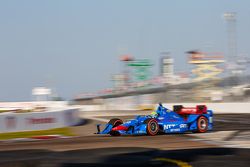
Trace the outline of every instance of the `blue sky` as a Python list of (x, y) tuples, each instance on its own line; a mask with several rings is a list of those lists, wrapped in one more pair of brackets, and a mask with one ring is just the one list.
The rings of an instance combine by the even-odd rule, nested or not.
[(155, 65), (152, 70), (156, 76), (159, 72), (159, 64), (160, 52), (169, 51), (175, 59), (176, 71), (186, 71), (189, 67), (186, 62), (186, 50), (199, 49), (203, 51), (220, 52), (227, 52), (227, 42), (226, 25), (222, 18), (223, 12), (237, 12), (237, 31), (238, 53), (250, 54), (250, 31), (250, 1), (246, 0), (231, 1), (227, 0), (191, 0), (185, 1), (177, 0), (173, 1), (167, 0), (95, 0), (74, 0), (70, 1), (58, 0), (0, 0), (0, 75), (1, 79), (0, 86), (0, 101), (23, 101), (31, 99), (31, 88), (39, 86), (49, 86), (55, 88), (60, 96), (69, 99), (81, 92), (94, 92), (112, 86), (111, 75), (121, 72), (122, 65), (118, 57), (123, 54), (130, 54), (137, 58), (150, 58)]

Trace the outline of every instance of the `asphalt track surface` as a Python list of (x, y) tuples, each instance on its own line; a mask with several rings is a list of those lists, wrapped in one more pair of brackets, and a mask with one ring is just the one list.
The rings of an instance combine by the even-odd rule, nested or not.
[[(217, 143), (206, 140), (196, 140), (193, 136), (178, 134), (151, 136), (128, 136), (112, 137), (108, 135), (92, 135), (95, 130), (95, 125), (101, 121), (92, 120), (88, 120), (86, 124), (82, 126), (74, 127), (73, 131), (79, 133), (79, 137), (70, 138), (55, 140), (24, 142), (0, 142), (0, 166), (7, 167), (46, 167), (91, 166), (183, 166), (181, 167), (193, 166), (249, 166), (250, 162), (250, 149), (240, 148), (225, 148)], [(227, 131), (235, 131), (235, 133), (247, 132), (250, 131), (250, 114), (241, 115), (237, 114), (229, 115), (215, 115), (214, 128), (214, 132)], [(228, 136), (227, 140), (233, 139), (236, 134)], [(132, 116), (126, 117), (122, 116), (123, 119), (128, 119)], [(102, 119), (109, 119), (110, 115)]]

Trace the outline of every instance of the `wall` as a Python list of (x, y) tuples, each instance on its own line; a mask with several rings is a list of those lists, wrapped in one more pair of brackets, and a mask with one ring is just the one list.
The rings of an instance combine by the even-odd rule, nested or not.
[(75, 125), (79, 123), (80, 122), (79, 111), (75, 109), (67, 109), (63, 110), (59, 110), (42, 112), (20, 113), (15, 113), (11, 112), (5, 113), (0, 114), (0, 133), (7, 132), (29, 131), (36, 130), (44, 130), (48, 129), (57, 128)]
[[(243, 103), (164, 103), (163, 105), (168, 108), (171, 109), (172, 109), (173, 105), (182, 105), (185, 107), (194, 107), (197, 105), (207, 105), (208, 108), (214, 111), (214, 113), (218, 114), (235, 113), (250, 113), (250, 102), (245, 102)], [(138, 110), (138, 104), (134, 103), (136, 102), (129, 103), (130, 100), (126, 99), (122, 99), (121, 98), (117, 99), (110, 99), (110, 101), (105, 101), (107, 102), (103, 105), (86, 105), (80, 106), (78, 107), (82, 110), (80, 111), (90, 111), (109, 110), (125, 110), (123, 111), (130, 110)], [(154, 104), (155, 108), (156, 108), (158, 104)]]
[(208, 109), (210, 109), (214, 111), (214, 113), (218, 114), (231, 113), (250, 113), (250, 102), (246, 103), (245, 102), (243, 103), (164, 103), (163, 105), (168, 108), (172, 109), (172, 106), (175, 105), (182, 105), (188, 107), (193, 107), (197, 105), (203, 105), (203, 104), (207, 105)]

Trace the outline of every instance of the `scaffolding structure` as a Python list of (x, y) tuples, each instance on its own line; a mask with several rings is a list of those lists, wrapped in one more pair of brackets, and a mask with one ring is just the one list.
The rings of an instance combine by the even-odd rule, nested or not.
[(188, 63), (194, 65), (194, 67), (192, 71), (193, 77), (192, 81), (197, 84), (196, 85), (192, 90), (194, 94), (194, 99), (199, 101), (203, 101), (208, 99), (209, 98), (210, 98), (211, 91), (215, 91), (218, 90), (217, 84), (221, 81), (220, 80), (219, 76), (224, 70), (220, 66), (220, 64), (224, 63), (225, 61), (222, 56), (210, 56), (207, 54), (202, 52), (196, 51), (190, 51), (186, 53), (190, 54), (189, 55), (189, 59)]

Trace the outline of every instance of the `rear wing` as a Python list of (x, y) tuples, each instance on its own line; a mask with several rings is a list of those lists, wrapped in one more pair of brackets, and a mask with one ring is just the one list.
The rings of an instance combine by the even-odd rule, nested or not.
[(197, 115), (203, 114), (207, 114), (207, 106), (205, 105), (198, 105), (195, 107), (184, 107), (181, 105), (177, 105), (173, 106), (173, 111), (179, 114), (199, 114)]

